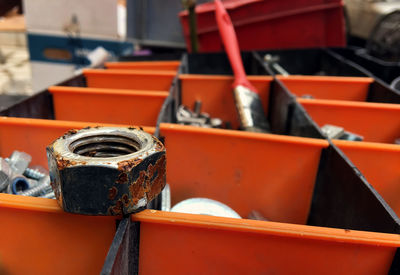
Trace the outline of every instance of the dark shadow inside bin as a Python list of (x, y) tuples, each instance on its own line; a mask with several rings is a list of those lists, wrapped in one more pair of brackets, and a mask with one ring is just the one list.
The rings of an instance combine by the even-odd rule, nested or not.
[[(229, 60), (225, 53), (197, 53), (195, 54), (191, 53), (186, 55), (183, 73), (190, 74), (231, 75), (233, 74)], [(261, 65), (254, 57), (252, 52), (242, 52), (241, 55), (244, 67), (247, 75), (263, 75), (267, 74), (264, 69)]]
[(382, 80), (387, 84), (391, 85), (390, 84), (396, 77), (400, 76), (400, 64), (393, 62), (389, 62), (379, 59), (368, 54), (365, 49), (361, 48), (353, 47), (346, 48), (330, 48), (330, 50), (344, 57), (345, 58), (354, 62), (361, 66), (370, 72), (375, 76)]
[(260, 62), (264, 62), (264, 56), (268, 54), (277, 59), (277, 63), (291, 75), (313, 75), (336, 76), (367, 76), (366, 72), (357, 67), (354, 66), (345, 59), (338, 55), (319, 48), (317, 49), (306, 49), (284, 50), (279, 50), (257, 51), (258, 59)]

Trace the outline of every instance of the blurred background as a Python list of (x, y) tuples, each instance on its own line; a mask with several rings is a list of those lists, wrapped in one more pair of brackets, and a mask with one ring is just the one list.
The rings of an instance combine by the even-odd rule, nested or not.
[[(49, 86), (74, 75), (83, 67), (100, 65), (105, 59), (112, 60), (118, 56), (131, 55), (149, 55), (153, 53), (190, 51), (194, 50), (205, 51), (221, 51), (223, 46), (213, 36), (210, 15), (210, 7), (205, 0), (190, 1), (172, 0), (157, 1), (153, 0), (44, 0), (26, 1), (2, 0), (0, 4), (0, 94), (11, 95), (10, 100), (33, 94)], [(254, 41), (237, 30), (239, 41), (242, 50), (266, 48), (281, 48), (280, 44), (271, 44), (270, 31), (284, 33), (280, 36), (286, 47), (300, 48), (308, 46), (295, 36), (302, 32), (304, 37), (318, 46), (355, 46), (365, 50), (370, 55), (389, 62), (400, 62), (400, 0), (345, 0), (343, 3), (339, 1), (315, 1), (340, 12), (344, 28), (334, 19), (327, 17), (332, 30), (324, 43), (315, 40), (316, 35), (307, 37), (307, 33), (292, 27), (284, 28), (275, 24), (276, 19), (266, 24), (250, 25), (255, 32), (265, 33), (264, 45)], [(185, 9), (197, 5), (197, 49), (192, 49), (190, 34), (190, 17)], [(278, 11), (266, 10), (243, 17), (232, 12), (232, 21), (253, 19), (257, 21), (266, 20)], [(225, 4), (228, 10), (260, 0), (226, 0)], [(245, 35), (259, 38), (247, 29)], [(281, 5), (279, 12), (285, 13), (285, 5)], [(343, 31), (346, 42), (339, 39)], [(7, 98), (3, 98), (1, 104), (7, 104)], [(294, 38), (287, 42), (285, 35)], [(284, 19), (279, 19), (282, 24), (286, 23)], [(288, 3), (287, 12), (292, 4)]]

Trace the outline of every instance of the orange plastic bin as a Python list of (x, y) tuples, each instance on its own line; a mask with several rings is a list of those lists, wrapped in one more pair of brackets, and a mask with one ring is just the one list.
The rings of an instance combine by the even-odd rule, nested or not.
[(191, 272), (213, 274), (229, 273), (240, 274), (254, 274), (277, 271), (283, 274), (306, 273), (325, 274), (384, 274), (388, 272), (400, 241), (399, 235), (307, 226), (306, 222), (321, 154), (321, 151), (329, 145), (325, 140), (200, 128), (170, 124), (161, 124), (161, 134), (165, 139), (167, 151), (167, 180), (171, 187), (172, 205), (184, 199), (195, 197), (205, 197), (217, 200), (228, 205), (245, 218), (251, 210), (256, 210), (271, 221), (258, 221), (147, 210), (132, 216), (132, 220), (140, 223), (139, 256), (138, 268), (141, 274), (153, 274), (158, 272), (176, 274), (187, 274)]
[(149, 126), (155, 126), (163, 103), (168, 95), (168, 91), (139, 91), (115, 89), (75, 87), (52, 86), (48, 88), (49, 92), (53, 94), (54, 110), (55, 118), (61, 120), (80, 121), (140, 125)]
[(176, 60), (177, 61), (136, 61), (114, 62), (106, 62), (104, 66), (108, 69), (116, 69), (137, 70), (145, 70), (154, 71), (152, 70), (171, 71), (175, 72), (179, 69), (180, 61)]
[(289, 89), (289, 91), (299, 97), (306, 95), (310, 95), (317, 99), (343, 100), (350, 101), (366, 101), (370, 84), (374, 81), (372, 78), (364, 77), (340, 77), (328, 76), (330, 77), (322, 76), (277, 76), (278, 79)]
[(335, 140), (334, 144), (338, 146), (363, 174), (372, 185), (380, 194), (396, 213), (400, 217), (400, 145), (370, 143), (368, 142), (353, 142), (349, 141)]
[[(202, 101), (202, 112), (206, 112), (212, 117), (217, 117), (225, 121), (231, 122), (233, 129), (238, 128), (239, 126), (239, 120), (233, 96), (233, 92), (232, 84), (234, 80), (233, 76), (210, 75), (186, 75), (184, 74), (179, 76), (181, 83), (181, 104), (182, 104), (192, 109), (196, 100)], [(267, 113), (269, 98), (270, 88), (273, 78), (269, 76), (248, 76), (249, 81), (257, 88), (264, 108), (265, 113)]]
[(142, 90), (167, 91), (169, 90), (173, 79), (176, 75), (176, 72), (166, 71), (157, 71), (135, 70), (118, 70), (84, 69), (83, 73), (86, 78), (87, 86), (93, 88), (106, 88), (119, 89)]
[[(96, 274), (100, 273), (109, 248), (112, 242), (116, 229), (116, 217), (98, 217), (69, 214), (62, 211), (55, 200), (33, 197), (28, 197), (5, 194), (0, 194), (0, 218), (2, 222), (0, 229), (0, 265), (10, 274), (61, 274)], [(26, 152), (32, 156), (32, 165), (40, 165), (47, 168), (46, 146), (70, 129), (78, 129), (90, 126), (114, 126), (109, 124), (92, 123), (20, 118), (0, 117), (0, 153), (2, 157), (9, 156), (14, 149)], [(154, 133), (154, 128), (145, 126), (144, 130), (150, 133)]]
[(389, 143), (393, 144), (396, 139), (400, 137), (400, 105), (396, 104), (373, 103), (365, 102), (352, 102), (329, 100), (305, 99), (297, 98), (298, 102), (304, 107), (314, 121), (321, 127), (327, 124), (335, 125), (342, 127), (346, 130), (360, 135), (364, 137), (364, 141), (374, 142)]

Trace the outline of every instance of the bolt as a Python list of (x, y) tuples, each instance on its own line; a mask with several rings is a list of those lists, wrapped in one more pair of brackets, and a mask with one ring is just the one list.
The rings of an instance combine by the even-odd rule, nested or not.
[(194, 106), (194, 113), (198, 116), (199, 116), (201, 112), (202, 102), (203, 101), (196, 100)]
[(9, 166), (9, 165), (5, 159), (1, 158), (0, 159), (0, 192), (4, 190), (8, 187), (9, 183), (10, 173), (11, 175), (11, 169)]
[(20, 175), (24, 173), (24, 172), (28, 167), (31, 160), (32, 159), (30, 155), (26, 153), (18, 151), (15, 150), (12, 154), (9, 159), (7, 159), (10, 166), (14, 173)]
[(164, 188), (161, 193), (161, 210), (164, 211), (170, 211), (171, 209), (171, 193), (169, 184), (166, 184)]
[(48, 193), (52, 191), (52, 189), (50, 185), (50, 178), (51, 177), (47, 176), (41, 179), (40, 178), (38, 185), (25, 191), (17, 193), (20, 195), (27, 196), (40, 196)]
[(45, 177), (46, 175), (47, 174), (43, 173), (36, 169), (26, 168), (25, 172), (24, 170), (24, 175), (27, 177), (32, 178), (30, 179), (40, 180), (40, 179)]
[(30, 188), (30, 184), (28, 180), (28, 179), (21, 175), (17, 175), (10, 178), (10, 182), (7, 189), (7, 193), (12, 194), (17, 194), (20, 192), (22, 192), (29, 189)]
[(50, 192), (45, 194), (40, 196), (42, 198), (55, 199), (56, 198), (54, 192)]

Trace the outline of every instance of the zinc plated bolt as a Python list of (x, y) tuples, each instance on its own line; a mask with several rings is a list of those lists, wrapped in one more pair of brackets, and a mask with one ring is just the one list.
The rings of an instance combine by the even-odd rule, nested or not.
[(6, 189), (7, 189), (8, 186), (10, 182), (11, 169), (9, 166), (9, 165), (5, 159), (1, 158), (0, 159), (0, 192)]
[(39, 197), (43, 198), (54, 199), (56, 198), (54, 192), (52, 191), (50, 192), (45, 194)]
[(39, 180), (47, 176), (46, 175), (46, 174), (39, 171), (40, 170), (29, 168), (29, 167), (25, 169), (24, 174), (25, 176), (30, 178), (32, 179)]
[(52, 189), (50, 185), (50, 178), (48, 175), (40, 180), (38, 185), (35, 187), (34, 187), (22, 192), (20, 192), (17, 194), (24, 196), (40, 196), (48, 193), (52, 191)]
[(22, 192), (29, 189), (31, 186), (29, 180), (25, 177), (21, 175), (13, 175), (9, 180), (9, 184), (7, 188), (7, 193), (12, 194), (17, 194), (20, 192)]
[(13, 170), (15, 174), (23, 174), (26, 169), (29, 165), (31, 161), (32, 157), (29, 154), (15, 150), (12, 154), (9, 159), (7, 159), (10, 166)]

